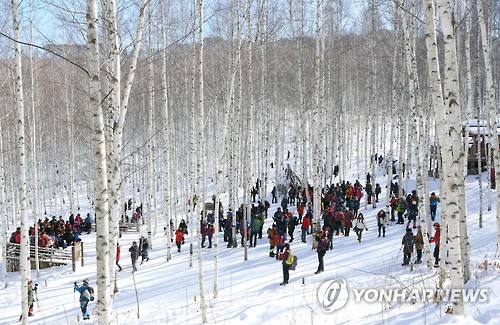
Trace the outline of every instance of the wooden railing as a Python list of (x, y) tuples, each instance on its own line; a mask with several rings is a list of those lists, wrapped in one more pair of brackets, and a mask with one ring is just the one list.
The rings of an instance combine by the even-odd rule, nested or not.
[[(46, 268), (56, 266), (72, 264), (73, 268), (73, 271), (76, 271), (76, 267), (80, 262), (83, 267), (83, 242), (79, 242), (65, 249), (55, 248), (46, 248), (38, 247), (38, 256), (40, 264), (40, 268)], [(6, 248), (7, 262), (7, 269), (12, 272), (19, 270), (20, 244), (8, 243)], [(35, 247), (30, 245), (30, 255), (31, 269), (35, 268)]]

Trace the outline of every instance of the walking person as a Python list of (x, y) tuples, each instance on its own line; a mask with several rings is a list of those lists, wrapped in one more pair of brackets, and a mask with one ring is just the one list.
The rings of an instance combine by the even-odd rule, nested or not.
[(367, 232), (368, 230), (368, 228), (367, 228), (365, 223), (363, 214), (361, 213), (359, 213), (357, 218), (355, 222), (354, 228), (355, 234), (356, 232), (358, 242), (361, 242), (362, 234), (362, 232), (366, 229)]
[(121, 248), (119, 244), (120, 243), (117, 243), (116, 254), (116, 265), (119, 269), (120, 273), (122, 270), (122, 268), (119, 263), (120, 260)]
[(257, 216), (255, 216), (252, 221), (251, 224), (251, 230), (250, 243), (250, 247), (256, 247), (257, 243), (257, 238), (261, 229), (262, 225), (260, 218)]
[(132, 245), (129, 249), (130, 255), (131, 253), (131, 258), (133, 270), (132, 272), (137, 272), (136, 263), (140, 254), (140, 251), (139, 246), (138, 246), (136, 241), (133, 241)]
[(404, 235), (402, 239), (403, 251), (404, 255), (403, 258), (403, 262), (402, 266), (404, 266), (409, 265), (412, 253), (413, 253), (415, 240), (414, 235), (411, 228), (408, 227), (406, 230), (406, 234)]
[(276, 256), (275, 252), (274, 254), (274, 249), (276, 245), (277, 238), (276, 237), (278, 236), (278, 232), (277, 228), (275, 224), (273, 224), (271, 229), (268, 230), (268, 236), (270, 248), (269, 249), (269, 255), (271, 258)]
[(307, 243), (306, 236), (308, 232), (310, 225), (310, 219), (308, 215), (306, 215), (303, 219), (301, 226), (301, 239), (303, 243)]
[(398, 219), (397, 223), (395, 224), (404, 224), (404, 213), (406, 212), (407, 208), (407, 204), (403, 197), (399, 198), (396, 204), (396, 208)]
[(148, 253), (149, 245), (147, 238), (145, 238), (142, 234), (141, 236), (139, 246), (142, 259), (140, 264), (141, 264), (145, 261), (149, 261)]
[(384, 210), (380, 210), (377, 215), (378, 236), (379, 237), (381, 237), (381, 230), (382, 232), (383, 237), (385, 237), (385, 229), (388, 223), (388, 218), (385, 211)]
[(318, 274), (324, 271), (324, 257), (328, 248), (329, 244), (328, 238), (324, 231), (322, 230), (315, 237), (316, 242), (317, 240), (317, 247), (318, 263), (319, 261), (317, 272), (316, 270), (315, 274)]
[(208, 226), (208, 236), (209, 246), (207, 247), (208, 249), (212, 248), (212, 241), (213, 235), (215, 231), (215, 229), (214, 225), (210, 223)]
[(273, 188), (271, 192), (272, 198), (272, 203), (277, 203), (277, 191), (276, 186), (273, 186)]
[(74, 291), (78, 291), (80, 294), (79, 303), (80, 301), (80, 307), (84, 321), (90, 319), (89, 314), (88, 304), (89, 302), (94, 300), (94, 295), (93, 297), (94, 292), (93, 288), (89, 286), (89, 282), (88, 278), (87, 278), (83, 280), (83, 284), (79, 287), (77, 282), (74, 283)]
[(418, 226), (417, 229), (417, 233), (415, 236), (415, 246), (417, 254), (417, 260), (416, 258), (415, 264), (419, 264), (421, 263), (422, 253), (424, 246), (423, 235), (421, 230), (421, 226)]
[(435, 248), (433, 254), (435, 261), (434, 267), (438, 267), (439, 265), (439, 258), (440, 238), (440, 224), (437, 222), (436, 221), (433, 225), (435, 232), (433, 237), (431, 237), (429, 243), (435, 243)]
[(31, 278), (28, 282), (28, 316), (33, 316), (34, 298), (34, 290), (36, 293), (37, 287), (36, 283), (34, 289), (33, 287)]
[(181, 246), (184, 241), (184, 234), (183, 230), (179, 227), (175, 232), (175, 240), (178, 252), (181, 252)]
[(437, 206), (440, 201), (439, 197), (436, 196), (435, 192), (432, 192), (429, 198), (430, 209), (431, 219), (433, 221), (435, 221), (436, 216)]
[(286, 243), (284, 247), (284, 252), (279, 255), (279, 259), (282, 260), (283, 280), (283, 282), (279, 284), (282, 285), (287, 285), (289, 280), (289, 276), (290, 266), (293, 262), (293, 255), (291, 254), (290, 245), (289, 243)]

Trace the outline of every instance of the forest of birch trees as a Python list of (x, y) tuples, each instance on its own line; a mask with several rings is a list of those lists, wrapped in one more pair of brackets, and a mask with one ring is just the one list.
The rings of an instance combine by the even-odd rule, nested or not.
[[(494, 165), (498, 181), (500, 174), (499, 136), (500, 2), (495, 0), (409, 0), (395, 1), (297, 0), (86, 0), (13, 0), (2, 3), (0, 41), (0, 206), (3, 246), (14, 228), (22, 227), (22, 242), (28, 244), (28, 229), (38, 218), (79, 211), (81, 206), (91, 206), (97, 225), (97, 306), (100, 325), (111, 323), (112, 297), (119, 287), (114, 278), (118, 223), (130, 194), (135, 204), (142, 204), (148, 234), (154, 235), (180, 218), (195, 219), (203, 207), (199, 204), (195, 212), (189, 205), (196, 194), (201, 203), (227, 195), (231, 207), (250, 202), (247, 196), (258, 178), (262, 183), (261, 191), (265, 191), (271, 179), (279, 180), (284, 172), (287, 155), (293, 155), (293, 167), (314, 190), (316, 222), (320, 216), (319, 195), (323, 186), (345, 178), (348, 170), (355, 170), (361, 180), (367, 172), (375, 174), (372, 156), (377, 153), (397, 162), (398, 184), (405, 184), (401, 167), (416, 175), (418, 193), (427, 193), (429, 175), (440, 177), (443, 214), (450, 238), (451, 283), (459, 289), (470, 277), (465, 198), (470, 123), (482, 124), (487, 158), (477, 162), (489, 179)], [(27, 279), (30, 273), (26, 246), (21, 252), (21, 279)], [(500, 191), (496, 192), (497, 248), (500, 242)], [(201, 257), (198, 253), (202, 316), (205, 321)], [(22, 300), (25, 321), (27, 284), (24, 280)], [(464, 314), (463, 303), (454, 301), (454, 313)], [(420, 213), (425, 232), (431, 229), (430, 220)], [(421, 211), (428, 211), (428, 199), (422, 194)], [(164, 253), (168, 261), (172, 258), (170, 244)], [(334, 166), (339, 166), (340, 176), (334, 180)], [(217, 279), (210, 290), (217, 297)], [(435, 149), (440, 159), (429, 159)], [(392, 178), (392, 167), (384, 177)], [(3, 269), (4, 284), (9, 281)]]

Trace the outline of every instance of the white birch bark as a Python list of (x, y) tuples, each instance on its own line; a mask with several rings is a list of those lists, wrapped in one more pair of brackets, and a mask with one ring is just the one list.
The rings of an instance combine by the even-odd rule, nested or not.
[(107, 178), (106, 151), (103, 110), (101, 104), (99, 45), (99, 30), (98, 9), (97, 0), (87, 0), (87, 13), (86, 17), (87, 27), (87, 50), (89, 59), (88, 70), (90, 82), (89, 99), (93, 117), (93, 140), (94, 156), (93, 154), (94, 168), (95, 215), (97, 228), (96, 235), (97, 292), (97, 311), (99, 324), (111, 324), (109, 264), (109, 221)]
[[(156, 213), (153, 207), (154, 192), (156, 192), (155, 184), (154, 180), (156, 176), (154, 167), (155, 163), (154, 154), (154, 138), (155, 140), (154, 131), (154, 118), (155, 120), (154, 111), (155, 107), (154, 103), (155, 97), (154, 72), (155, 67), (153, 59), (154, 52), (153, 51), (153, 24), (148, 24), (148, 51), (149, 55), (148, 62), (148, 106), (149, 110), (148, 115), (148, 132), (149, 136), (147, 157), (148, 175), (148, 184), (146, 188), (147, 194), (147, 232), (149, 247), (152, 248), (152, 240), (151, 236), (152, 230), (152, 218), (156, 226), (157, 222)], [(149, 21), (153, 21), (152, 8), (148, 6)]]
[[(496, 182), (500, 182), (500, 164), (499, 135), (498, 130), (499, 126), (497, 105), (495, 97), (495, 91), (490, 52), (489, 42), (483, 10), (482, 2), (481, 0), (476, 3), (478, 14), (478, 20), (480, 27), (481, 41), (486, 81), (486, 86), (485, 107), (489, 113), (489, 119), (491, 127), (490, 131), (491, 137), (491, 142), (493, 158), (495, 169), (495, 174)], [(496, 205), (497, 247), (495, 256), (500, 256), (500, 191), (497, 185), (496, 196)]]
[(109, 242), (111, 246), (109, 248), (109, 278), (113, 278), (115, 274), (116, 245), (118, 241), (118, 218), (121, 205), (120, 198), (120, 189), (122, 184), (121, 163), (121, 156), (123, 137), (123, 132), (130, 94), (134, 79), (142, 40), (144, 26), (145, 10), (149, 0), (142, 0), (140, 5), (135, 37), (133, 44), (133, 48), (125, 81), (123, 87), (121, 83), (121, 69), (120, 52), (121, 52), (116, 12), (117, 10), (115, 0), (110, 0), (107, 5), (107, 15), (108, 39), (111, 47), (110, 51), (111, 69), (110, 73), (111, 79), (110, 85), (112, 89), (111, 100), (111, 108), (110, 117), (113, 121), (110, 149), (110, 170), (107, 172), (110, 174), (108, 187), (110, 196), (109, 207)]
[[(8, 221), (6, 205), (5, 186), (5, 178), (4, 159), (2, 154), (0, 157), (0, 209), (2, 229), (1, 232), (1, 244), (3, 248), (7, 247), (8, 239)], [(1, 259), (2, 263), (2, 279), (5, 289), (9, 284), (9, 279), (7, 271), (7, 262), (6, 249), (2, 249)], [(3, 153), (3, 131), (1, 120), (0, 121), (0, 152)]]
[[(33, 49), (30, 45), (29, 49), (30, 71), (31, 95), (31, 111), (32, 115), (31, 124), (31, 144), (32, 148), (31, 152), (32, 158), (31, 157), (32, 179), (32, 190), (33, 196), (32, 200), (33, 204), (33, 216), (35, 227), (34, 235), (36, 240), (34, 245), (35, 249), (34, 260), (36, 272), (36, 278), (38, 278), (40, 274), (39, 260), (38, 243), (39, 230), (38, 223), (38, 218), (42, 218), (39, 212), (39, 198), (38, 191), (39, 187), (38, 170), (37, 147), (36, 143), (37, 139), (37, 120), (36, 111), (37, 103), (35, 95), (36, 91), (35, 75), (36, 63), (35, 56), (33, 52)], [(33, 2), (30, 2), (30, 42), (33, 43)]]
[[(198, 53), (198, 62), (197, 66), (198, 70), (198, 88), (199, 92), (198, 119), (198, 123), (197, 173), (197, 184), (196, 189), (201, 195), (200, 184), (202, 173), (202, 155), (205, 145), (205, 123), (204, 100), (204, 42), (203, 44), (204, 31), (203, 27), (204, 21), (204, 0), (196, 0), (197, 12), (199, 16)], [(202, 322), (207, 323), (206, 306), (204, 287), (203, 267), (202, 250), (200, 236), (200, 229), (201, 223), (196, 217), (194, 221), (197, 225), (198, 235), (198, 268), (200, 295), (200, 306)], [(200, 195), (198, 205), (205, 210), (204, 203), (205, 197)]]
[(22, 57), (20, 39), (20, 25), (18, 11), (19, 4), (17, 0), (11, 0), (12, 10), (14, 47), (15, 57), (15, 96), (17, 127), (17, 168), (19, 184), (18, 188), (19, 192), (21, 233), (19, 264), (20, 268), (21, 294), (22, 324), (28, 324), (28, 280), (30, 269), (30, 262), (29, 237), (28, 233), (29, 227), (27, 209), (26, 158), (26, 147), (24, 112), (24, 102), (22, 72)]
[[(441, 148), (441, 152), (443, 159), (443, 185), (446, 197), (446, 206), (442, 206), (448, 217), (448, 229), (442, 228), (443, 234), (448, 230), (450, 259), (451, 268), (450, 273), (451, 287), (461, 290), (464, 284), (463, 269), (463, 263), (460, 250), (460, 213), (465, 213), (460, 208), (459, 201), (464, 195), (465, 191), (463, 170), (464, 154), (461, 143), (460, 126), (460, 114), (457, 59), (450, 3), (445, 0), (437, 0), (438, 8), (444, 40), (444, 87), (443, 98), (439, 92), (439, 88), (436, 84), (439, 80), (437, 76), (439, 64), (437, 60), (437, 52), (433, 46), (428, 46), (429, 63), (430, 75), (436, 115), (437, 132)], [(453, 313), (465, 315), (462, 293), (452, 300), (453, 308)], [(435, 34), (434, 29), (430, 35), (425, 38), (435, 43), (435, 35), (431, 40), (430, 36)], [(430, 25), (429, 20), (435, 17), (428, 12), (430, 19), (426, 20), (426, 25)], [(433, 4), (425, 3), (426, 9), (433, 8)], [(429, 30), (433, 26), (426, 26)]]
[(167, 251), (166, 257), (167, 261), (170, 261), (172, 257), (172, 240), (171, 217), (171, 179), (175, 173), (171, 173), (171, 149), (172, 135), (171, 133), (168, 94), (167, 79), (167, 37), (165, 29), (165, 6), (162, 0), (160, 4), (161, 32), (162, 55), (161, 70), (162, 104), (163, 148), (163, 166), (164, 164), (163, 173), (164, 182), (166, 182), (163, 193), (163, 213), (165, 217), (166, 227), (165, 231)]

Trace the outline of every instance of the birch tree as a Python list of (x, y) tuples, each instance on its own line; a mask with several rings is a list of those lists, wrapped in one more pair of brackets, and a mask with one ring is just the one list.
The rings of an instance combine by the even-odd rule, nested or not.
[[(485, 107), (489, 114), (489, 120), (491, 127), (490, 133), (491, 135), (491, 144), (496, 176), (496, 180), (500, 180), (500, 148), (498, 139), (499, 135), (498, 131), (499, 127), (497, 105), (495, 97), (495, 91), (491, 60), (490, 55), (490, 48), (483, 10), (482, 0), (476, 2), (477, 8), (481, 39), (481, 48), (483, 56), (486, 81), (486, 88)], [(495, 256), (500, 256), (500, 190), (497, 189), (496, 194), (496, 211), (497, 239), (497, 247)]]
[[(204, 15), (203, 0), (196, 0), (198, 19), (199, 24), (198, 28), (198, 62), (197, 66), (198, 70), (198, 89), (199, 93), (198, 118), (198, 128), (197, 169), (196, 188), (201, 195), (200, 187), (202, 172), (202, 158), (201, 156), (205, 146), (205, 123), (204, 100), (204, 52), (203, 33)], [(194, 221), (197, 225), (198, 235), (198, 264), (199, 268), (198, 272), (199, 277), (200, 299), (200, 307), (202, 320), (203, 324), (207, 322), (206, 309), (206, 305), (204, 287), (202, 250), (201, 246), (200, 233), (201, 219), (199, 222), (195, 217)], [(200, 195), (200, 200), (199, 205), (202, 206), (205, 197)]]
[[(0, 210), (2, 230), (0, 236), (1, 234), (1, 243), (2, 247), (7, 247), (8, 237), (8, 225), (6, 204), (5, 189), (5, 174), (3, 154), (4, 153), (3, 144), (3, 135), (2, 118), (0, 121)], [(7, 262), (6, 249), (1, 249), (2, 254), (1, 258), (2, 264), (2, 279), (5, 289), (9, 284), (9, 279), (7, 271)]]
[[(451, 271), (451, 286), (461, 292), (464, 283), (462, 263), (460, 251), (460, 228), (459, 219), (460, 211), (458, 202), (464, 191), (463, 162), (464, 158), (463, 147), (455, 144), (461, 143), (460, 132), (460, 113), (459, 99), (456, 54), (456, 47), (454, 41), (450, 4), (444, 0), (437, 0), (442, 30), (444, 37), (444, 88), (441, 92), (437, 46), (435, 31), (435, 19), (434, 3), (430, 0), (425, 0), (424, 5), (426, 9), (426, 39), (429, 75), (436, 119), (437, 133), (443, 159), (442, 171), (445, 176), (442, 183), (446, 197), (446, 205), (443, 204), (443, 213), (448, 216), (448, 228)], [(462, 293), (452, 300), (453, 312), (461, 315), (465, 314)], [(445, 237), (447, 228), (443, 226), (443, 234)]]
[(89, 104), (93, 117), (93, 144), (94, 152), (93, 156), (95, 180), (94, 183), (95, 201), (96, 235), (97, 292), (97, 304), (98, 322), (101, 324), (111, 324), (111, 319), (109, 267), (110, 254), (109, 235), (109, 221), (106, 154), (103, 108), (101, 102), (99, 44), (99, 24), (97, 0), (87, 0), (87, 16), (86, 14), (87, 30), (88, 73), (90, 82), (89, 97)]
[(13, 25), (13, 35), (15, 58), (15, 95), (17, 126), (17, 167), (19, 186), (18, 188), (19, 194), (21, 230), (20, 253), (19, 260), (20, 270), (21, 292), (22, 324), (28, 324), (28, 284), (28, 280), (30, 269), (29, 228), (27, 210), (26, 158), (26, 140), (25, 136), (24, 105), (22, 70), (22, 57), (20, 39), (20, 26), (18, 10), (19, 6), (18, 0), (11, 0)]

